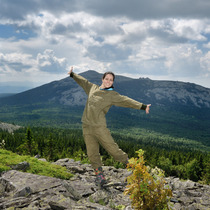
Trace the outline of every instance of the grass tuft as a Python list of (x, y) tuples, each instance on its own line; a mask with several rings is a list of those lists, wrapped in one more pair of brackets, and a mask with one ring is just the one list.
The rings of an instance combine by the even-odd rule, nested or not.
[(25, 161), (29, 163), (30, 165), (30, 167), (24, 172), (40, 175), (52, 177), (63, 179), (70, 179), (73, 175), (67, 171), (68, 170), (64, 167), (52, 164), (49, 162), (47, 162), (41, 161), (36, 158), (28, 156), (21, 156), (19, 155), (3, 149), (0, 149), (0, 173), (4, 172), (5, 171), (11, 170), (10, 166), (12, 165), (16, 165), (17, 164)]

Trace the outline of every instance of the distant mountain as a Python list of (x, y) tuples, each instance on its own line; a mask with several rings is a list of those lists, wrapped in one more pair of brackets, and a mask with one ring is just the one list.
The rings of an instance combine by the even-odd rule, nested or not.
[(1, 84), (0, 87), (0, 94), (3, 93), (18, 93), (31, 89), (31, 87), (27, 86), (22, 86), (13, 84), (15, 85), (13, 86), (9, 85), (11, 86)]
[[(143, 78), (135, 79), (130, 78), (116, 75), (115, 86), (115, 90), (122, 94), (130, 97), (146, 104), (150, 103), (157, 106), (186, 107), (210, 108), (210, 89), (195, 84), (189, 83), (170, 81), (157, 81)], [(73, 106), (84, 105), (86, 100), (86, 95), (82, 89), (77, 85), (73, 79), (67, 77), (67, 78), (57, 81), (52, 82), (41, 86), (6, 98), (0, 99), (0, 104), (14, 105), (23, 104), (45, 103), (50, 102), (50, 103), (66, 105)], [(101, 84), (101, 79), (102, 75), (94, 71), (90, 70), (80, 74), (90, 81), (96, 84)]]
[[(181, 138), (187, 138), (201, 142), (206, 145), (210, 146), (210, 89), (195, 84), (182, 82), (168, 81), (159, 81), (142, 78), (136, 79), (117, 75), (114, 84), (115, 90), (122, 94), (130, 97), (146, 104), (152, 104), (150, 114), (146, 115), (143, 111), (121, 108), (112, 107), (107, 116), (108, 125), (114, 129), (128, 129), (128, 133), (135, 128), (137, 133), (142, 129), (148, 129), (160, 133), (170, 135)], [(81, 126), (81, 117), (87, 97), (82, 88), (78, 86), (72, 78), (68, 77), (61, 80), (52, 82), (30, 90), (17, 94), (8, 97), (0, 98), (0, 121), (22, 125), (45, 126), (56, 126), (65, 128)], [(102, 74), (92, 70), (80, 74), (91, 82), (100, 85), (101, 83)]]
[(14, 93), (0, 93), (0, 98), (2, 98), (14, 95)]

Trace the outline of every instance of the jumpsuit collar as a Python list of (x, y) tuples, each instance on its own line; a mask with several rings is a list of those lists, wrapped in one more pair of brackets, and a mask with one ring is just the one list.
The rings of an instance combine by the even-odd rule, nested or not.
[(107, 91), (113, 90), (113, 87), (109, 87), (111, 88), (100, 88), (100, 90), (109, 90)]

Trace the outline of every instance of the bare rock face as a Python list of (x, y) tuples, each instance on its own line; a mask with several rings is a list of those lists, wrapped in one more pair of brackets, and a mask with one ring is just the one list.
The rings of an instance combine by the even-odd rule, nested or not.
[[(89, 164), (83, 164), (67, 158), (59, 160), (53, 164), (61, 165), (67, 168), (70, 172), (74, 174), (74, 177), (69, 180), (63, 180), (55, 178), (31, 174), (13, 170), (3, 173), (0, 179), (0, 209), (16, 208), (37, 210), (44, 209), (48, 210), (52, 209), (57, 210), (71, 209), (75, 210), (80, 209), (96, 209), (100, 210), (117, 209), (121, 208), (127, 210), (132, 209), (129, 197), (124, 195), (123, 192), (125, 190), (126, 184), (125, 180), (129, 173), (126, 169), (118, 169), (108, 166), (103, 167), (105, 175), (108, 181), (105, 189), (99, 189), (96, 185), (94, 172)], [(206, 209), (210, 208), (210, 186), (206, 185), (201, 185), (191, 181), (181, 181), (177, 178), (170, 177), (165, 179), (173, 191), (173, 197), (169, 205), (173, 210), (184, 209)]]

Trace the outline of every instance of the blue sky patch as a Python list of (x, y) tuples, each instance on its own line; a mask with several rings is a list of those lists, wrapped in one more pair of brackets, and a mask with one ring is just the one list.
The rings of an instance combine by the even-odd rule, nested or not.
[(11, 25), (0, 25), (0, 38), (8, 38), (15, 37), (16, 41), (17, 40), (21, 39), (26, 40), (32, 37), (35, 37), (36, 36), (35, 33), (34, 34), (31, 30), (25, 29), (17, 28)]

